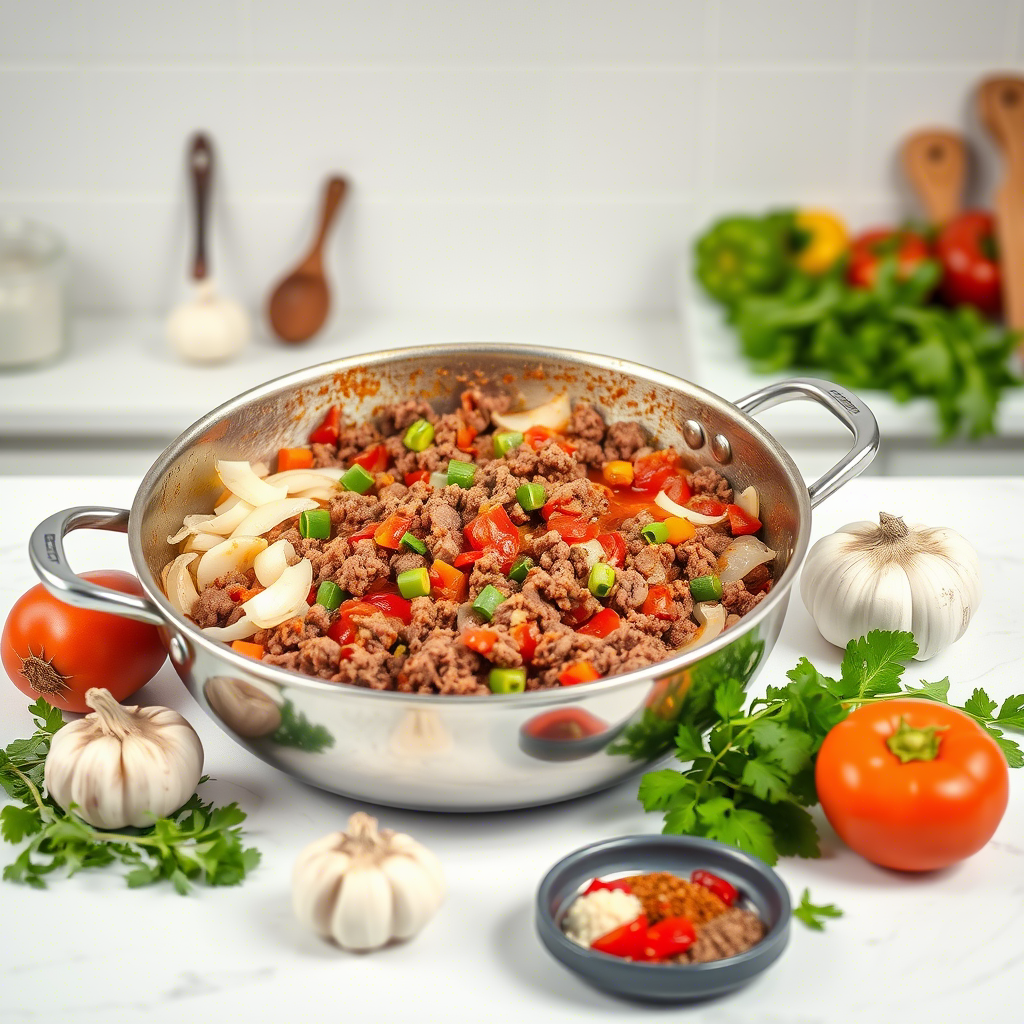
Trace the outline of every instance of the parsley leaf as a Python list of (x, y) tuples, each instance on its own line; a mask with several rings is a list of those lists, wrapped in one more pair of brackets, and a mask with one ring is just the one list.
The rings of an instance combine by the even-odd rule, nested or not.
[(811, 902), (809, 889), (805, 888), (798, 905), (793, 911), (793, 916), (799, 920), (810, 929), (818, 931), (824, 930), (824, 923), (826, 919), (835, 919), (844, 916), (843, 911), (833, 904), (816, 905)]
[(0, 836), (9, 843), (29, 843), (3, 871), (3, 879), (37, 888), (46, 888), (45, 876), (60, 869), (70, 876), (82, 870), (105, 867), (118, 862), (130, 867), (124, 878), (130, 888), (167, 880), (181, 895), (190, 891), (193, 882), (201, 881), (208, 885), (236, 885), (259, 864), (260, 853), (253, 848), (243, 848), (241, 824), (247, 815), (234, 803), (218, 808), (194, 794), (177, 812), (155, 821), (150, 828), (116, 832), (95, 829), (75, 814), (74, 804), (66, 812), (44, 793), (43, 774), (52, 735), (64, 724), (60, 711), (40, 700), (30, 707), (38, 730), (29, 738), (12, 741), (0, 754), (0, 784), (14, 801), (0, 809)]
[(841, 677), (836, 692), (839, 697), (856, 701), (863, 698), (898, 692), (905, 665), (919, 650), (910, 633), (875, 630), (848, 644), (841, 668)]

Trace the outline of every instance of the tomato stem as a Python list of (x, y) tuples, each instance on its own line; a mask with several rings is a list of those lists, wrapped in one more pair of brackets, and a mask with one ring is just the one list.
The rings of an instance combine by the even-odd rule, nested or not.
[(906, 721), (905, 717), (901, 715), (898, 728), (886, 742), (888, 749), (904, 764), (913, 761), (934, 761), (939, 753), (941, 737), (940, 733), (949, 727), (934, 725), (917, 728), (911, 727)]

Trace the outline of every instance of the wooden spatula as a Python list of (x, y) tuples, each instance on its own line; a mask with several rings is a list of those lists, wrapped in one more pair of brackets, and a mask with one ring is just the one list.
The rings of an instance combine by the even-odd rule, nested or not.
[(927, 129), (912, 134), (905, 140), (902, 150), (902, 161), (904, 170), (931, 223), (939, 225), (946, 223), (960, 212), (967, 172), (967, 146), (962, 136), (955, 132), (938, 129)]
[(1024, 330), (1024, 78), (1012, 76), (995, 76), (982, 82), (978, 92), (979, 115), (1002, 149), (1005, 161), (1005, 174), (995, 196), (995, 211), (1004, 307), (1008, 324), (1016, 330)]

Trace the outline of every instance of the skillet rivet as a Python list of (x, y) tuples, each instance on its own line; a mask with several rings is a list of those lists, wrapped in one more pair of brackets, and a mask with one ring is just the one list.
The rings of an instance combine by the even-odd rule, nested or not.
[(692, 419), (684, 421), (683, 428), (683, 437), (688, 446), (692, 449), (697, 449), (703, 446), (705, 442), (705, 436), (704, 431), (700, 423)]
[(716, 434), (712, 439), (710, 445), (712, 454), (715, 460), (721, 464), (728, 464), (732, 459), (732, 452), (730, 443), (724, 435), (720, 434)]

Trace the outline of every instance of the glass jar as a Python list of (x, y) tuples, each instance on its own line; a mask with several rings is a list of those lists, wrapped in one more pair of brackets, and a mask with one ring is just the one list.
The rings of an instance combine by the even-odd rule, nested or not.
[(53, 231), (43, 225), (24, 219), (0, 219), (0, 369), (28, 367), (54, 360), (64, 353), (66, 346), (65, 298), (66, 260), (63, 242)]

